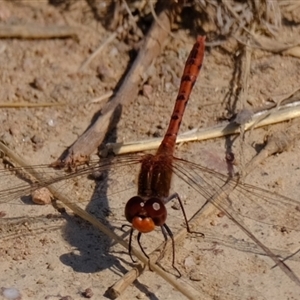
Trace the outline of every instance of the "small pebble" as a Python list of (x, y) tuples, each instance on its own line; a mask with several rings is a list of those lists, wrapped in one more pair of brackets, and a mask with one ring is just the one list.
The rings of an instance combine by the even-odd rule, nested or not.
[(178, 201), (177, 201), (173, 202), (173, 203), (171, 207), (172, 209), (176, 210), (180, 210), (181, 206), (180, 208), (180, 205)]
[(146, 84), (144, 84), (143, 87), (142, 91), (143, 95), (149, 99), (150, 99), (151, 94), (153, 93), (153, 89), (152, 85)]
[(5, 143), (5, 145), (9, 146), (14, 144), (15, 142), (13, 136), (8, 132), (3, 132), (5, 133), (1, 134), (0, 138), (3, 143)]
[(193, 269), (190, 273), (190, 276), (189, 277), (191, 281), (201, 281), (201, 280), (203, 277), (202, 273), (198, 270), (197, 269)]
[(119, 50), (115, 47), (113, 47), (110, 52), (109, 55), (113, 57), (117, 57), (119, 54)]
[(21, 293), (17, 290), (19, 289), (13, 288), (6, 288), (2, 287), (1, 289), (1, 293), (4, 298), (10, 300), (21, 300), (22, 298)]
[(39, 144), (43, 143), (43, 139), (40, 137), (36, 135), (35, 134), (32, 138), (31, 136), (31, 141), (35, 144)]
[(187, 270), (190, 269), (196, 265), (194, 260), (193, 257), (189, 256), (190, 257), (186, 257), (184, 261), (184, 265)]
[(49, 119), (47, 123), (49, 126), (54, 127), (55, 125), (55, 123), (53, 119)]
[(46, 282), (42, 279), (38, 279), (36, 282), (36, 284), (43, 284)]
[(49, 263), (47, 269), (52, 271), (55, 270), (55, 264)]
[(145, 294), (141, 292), (140, 293), (136, 295), (137, 300), (138, 299), (142, 299), (145, 298)]
[(253, 112), (249, 111), (251, 110), (244, 109), (240, 111), (235, 117), (233, 121), (237, 124), (239, 125), (243, 125), (250, 121), (253, 115)]
[(85, 291), (81, 294), (86, 298), (92, 298), (94, 294), (93, 293), (92, 289), (90, 288), (89, 288), (85, 289)]
[(33, 144), (33, 149), (36, 151), (40, 149), (44, 146), (44, 142), (43, 139), (35, 135), (32, 138), (31, 136), (31, 140)]
[(47, 85), (46, 81), (42, 78), (35, 78), (33, 82), (32, 81), (32, 86), (38, 90), (40, 91), (44, 91), (47, 87)]
[(161, 133), (157, 130), (153, 133), (153, 137), (161, 137)]
[(221, 218), (225, 216), (225, 213), (224, 212), (220, 212), (216, 215), (220, 218)]
[(20, 128), (19, 124), (14, 124), (10, 126), (9, 131), (10, 134), (15, 137), (19, 135), (20, 135)]
[(97, 67), (97, 74), (101, 81), (107, 83), (111, 81), (115, 80), (116, 75), (112, 67), (110, 67), (104, 64), (102, 64)]
[(37, 204), (42, 205), (50, 204), (53, 198), (52, 194), (50, 192), (47, 188), (43, 187), (36, 190), (31, 193), (32, 201)]

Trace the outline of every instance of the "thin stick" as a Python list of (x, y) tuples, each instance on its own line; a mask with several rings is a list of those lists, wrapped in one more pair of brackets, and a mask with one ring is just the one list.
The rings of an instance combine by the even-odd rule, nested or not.
[(66, 104), (63, 103), (49, 103), (45, 102), (39, 103), (34, 103), (18, 102), (14, 103), (0, 102), (0, 108), (16, 108), (27, 107), (31, 108), (42, 107), (62, 106)]
[(68, 26), (58, 26), (54, 25), (45, 27), (42, 27), (37, 25), (31, 25), (26, 24), (22, 25), (0, 25), (0, 38), (12, 38), (35, 39), (41, 39), (58, 38), (77, 37), (76, 28)]
[[(241, 90), (239, 95), (238, 100), (241, 110), (244, 110), (246, 106), (246, 100), (248, 96), (248, 86), (250, 71), (252, 49), (246, 45), (245, 47), (244, 45), (244, 55), (242, 59), (241, 72)], [(240, 132), (239, 147), (240, 161), (242, 170), (243, 170), (245, 165), (243, 153), (244, 153), (245, 126), (246, 127), (244, 124), (240, 124)]]
[(95, 98), (92, 99), (87, 102), (89, 103), (98, 103), (103, 101), (107, 99), (113, 95), (113, 92), (111, 91), (108, 92), (99, 97)]
[[(240, 133), (240, 126), (237, 124), (231, 123), (229, 124), (223, 124), (209, 128), (201, 129), (179, 135), (176, 142), (179, 143), (204, 140)], [(256, 121), (262, 117), (262, 112), (258, 113), (253, 116), (252, 120), (245, 124), (245, 129), (246, 131), (250, 129), (254, 126), (254, 128), (258, 128), (269, 125), (273, 124), (287, 121), (295, 118), (300, 117), (300, 105), (291, 107), (290, 105), (286, 105), (285, 108), (277, 111), (256, 123)], [(113, 143), (107, 144), (105, 148), (101, 151), (100, 156), (106, 156), (108, 152), (112, 152), (117, 155), (128, 153), (132, 153), (141, 151), (157, 149), (161, 142), (163, 138), (154, 138), (152, 139), (127, 143)]]

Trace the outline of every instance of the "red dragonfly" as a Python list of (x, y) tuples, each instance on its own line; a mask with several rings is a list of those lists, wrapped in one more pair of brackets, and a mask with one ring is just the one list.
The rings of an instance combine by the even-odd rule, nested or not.
[(141, 246), (140, 241), (141, 234), (150, 232), (154, 230), (156, 226), (160, 226), (166, 241), (167, 234), (171, 237), (173, 245), (173, 267), (178, 271), (175, 267), (175, 253), (174, 240), (172, 232), (166, 223), (167, 214), (167, 210), (165, 206), (170, 200), (177, 198), (180, 204), (188, 231), (190, 231), (187, 219), (181, 199), (177, 193), (170, 195), (170, 188), (173, 171), (172, 164), (176, 141), (177, 136), (186, 105), (201, 68), (204, 56), (205, 44), (205, 37), (199, 36), (190, 53), (184, 69), (178, 94), (168, 128), (163, 140), (155, 155), (150, 154), (143, 157), (141, 161), (141, 168), (138, 179), (138, 195), (130, 199), (125, 206), (125, 214), (127, 221), (132, 224), (132, 228), (130, 232), (129, 249), (130, 257), (131, 255), (131, 250), (132, 234), (134, 229), (138, 230), (138, 242), (143, 253), (148, 257)]
[[(274, 261), (275, 265), (279, 267), (295, 282), (300, 286), (300, 281), (283, 260), (270, 250), (245, 227), (243, 219), (249, 219), (273, 226), (279, 226), (291, 230), (299, 231), (300, 221), (299, 202), (277, 194), (246, 184), (240, 183), (238, 178), (232, 178), (188, 161), (173, 156), (177, 134), (187, 101), (200, 70), (204, 54), (205, 37), (198, 37), (186, 63), (174, 109), (168, 129), (163, 141), (155, 155), (131, 156), (115, 157), (113, 165), (118, 167), (141, 163), (138, 186), (138, 195), (130, 199), (126, 205), (125, 210), (126, 219), (132, 224), (130, 239), (130, 246), (133, 230), (138, 230), (138, 241), (140, 245), (140, 235), (151, 231), (157, 226), (161, 227), (165, 239), (168, 233), (174, 243), (172, 232), (166, 224), (167, 212), (165, 204), (174, 198), (178, 199), (182, 209), (188, 231), (189, 224), (179, 197), (177, 193), (169, 194), (172, 174), (175, 174), (198, 192), (199, 198), (197, 202), (202, 203), (199, 212), (210, 203), (214, 205), (230, 219), (245, 233)], [(2, 170), (0, 174), (2, 182), (0, 193), (0, 203), (5, 203), (10, 199), (42, 186), (48, 186), (66, 179), (89, 174), (96, 169), (100, 171), (109, 169), (113, 163), (104, 160), (95, 163), (91, 162), (88, 166), (75, 171), (48, 179), (43, 179), (29, 187), (24, 185), (9, 187), (6, 178), (11, 170)], [(173, 266), (174, 264), (174, 246), (173, 248)], [(141, 246), (142, 252), (146, 254)], [(31, 169), (36, 168), (32, 165)]]

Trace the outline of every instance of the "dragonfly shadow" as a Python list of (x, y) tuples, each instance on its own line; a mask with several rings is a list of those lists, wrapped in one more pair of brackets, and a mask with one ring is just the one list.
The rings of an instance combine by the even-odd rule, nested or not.
[[(65, 228), (63, 230), (64, 239), (70, 244), (73, 249), (72, 251), (61, 256), (60, 259), (64, 264), (70, 266), (75, 272), (90, 273), (98, 272), (105, 269), (110, 268), (119, 264), (117, 258), (109, 254), (111, 239), (94, 227), (85, 221), (79, 218), (66, 215), (65, 217), (67, 221)], [(108, 201), (106, 194), (108, 185), (108, 175), (109, 171), (106, 171), (101, 174), (101, 181), (97, 182), (93, 192), (93, 194), (87, 205), (85, 210), (106, 225), (112, 232), (114, 229), (106, 219), (109, 211), (110, 211)], [(99, 188), (101, 191), (99, 194)]]
[(20, 199), (23, 203), (23, 204), (28, 205), (33, 205), (32, 198), (29, 194), (29, 197), (28, 195), (26, 196), (21, 196)]
[[(98, 272), (108, 268), (113, 269), (118, 269), (120, 273), (125, 273), (126, 271), (114, 254), (110, 254), (110, 248), (112, 241), (110, 238), (88, 223), (78, 218), (74, 218), (67, 216), (68, 221), (64, 229), (64, 237), (72, 247), (74, 250), (61, 256), (60, 259), (64, 264), (70, 266), (75, 272), (91, 273)], [(110, 213), (110, 209), (108, 195), (110, 169), (108, 168), (95, 175), (93, 174), (92, 178), (96, 183), (91, 197), (85, 208), (85, 210), (106, 225), (110, 230), (114, 231), (115, 227), (111, 225), (107, 219)], [(116, 129), (110, 132), (109, 141), (116, 140)], [(109, 159), (106, 160), (110, 166)]]

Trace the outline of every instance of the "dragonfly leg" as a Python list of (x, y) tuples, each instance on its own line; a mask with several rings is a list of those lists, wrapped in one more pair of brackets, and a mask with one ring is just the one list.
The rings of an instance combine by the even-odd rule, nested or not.
[(174, 199), (177, 199), (180, 205), (182, 213), (183, 213), (184, 218), (186, 226), (187, 232), (191, 233), (195, 233), (201, 236), (202, 237), (204, 237), (204, 234), (200, 232), (192, 231), (189, 226), (189, 225), (185, 211), (182, 201), (180, 198), (178, 193), (174, 193), (164, 200), (164, 202), (165, 204)]
[(126, 227), (130, 227), (128, 228), (132, 229), (132, 226), (128, 224), (124, 224), (121, 226), (121, 230), (124, 232), (125, 232), (124, 228)]
[[(281, 258), (281, 262), (284, 262), (288, 260), (300, 252), (300, 249), (297, 250), (293, 253), (286, 257), (282, 259), (280, 256), (279, 259)], [(278, 266), (278, 263), (273, 266), (272, 267), (271, 269), (273, 269)]]
[(144, 250), (140, 242), (141, 237), (142, 233), (140, 232), (139, 231), (137, 238), (138, 244), (141, 250), (145, 256), (149, 259), (149, 257)]
[[(136, 263), (137, 261), (133, 259), (132, 252), (132, 240), (134, 229), (131, 227), (129, 238), (128, 252), (130, 257), (132, 261), (132, 262)], [(140, 232), (139, 231), (137, 238), (138, 244), (141, 250), (145, 256), (149, 259), (149, 257), (145, 251), (144, 250), (142, 246), (140, 241), (142, 233)], [(124, 227), (129, 226), (126, 224), (124, 225), (122, 225), (122, 231)], [(149, 268), (151, 271), (150, 267), (149, 265)]]
[(129, 238), (128, 252), (130, 257), (132, 261), (132, 262), (136, 263), (136, 260), (133, 259), (132, 254), (132, 238), (134, 229), (132, 228), (131, 227)]
[(191, 232), (188, 222), (185, 211), (183, 204), (180, 198), (178, 193), (173, 193), (173, 194), (169, 196), (169, 197), (164, 200), (165, 205), (166, 204), (172, 200), (175, 199), (177, 199), (180, 205), (182, 213), (183, 214), (186, 225), (187, 231), (190, 233)]
[(144, 250), (140, 242), (141, 237), (142, 233), (140, 232), (139, 231), (137, 238), (138, 243), (140, 248), (143, 253), (148, 259), (148, 267), (151, 272), (152, 270), (150, 264), (150, 259), (146, 252)]
[(164, 254), (167, 243), (168, 237), (168, 233), (165, 228), (164, 226), (160, 226), (161, 228), (162, 233), (164, 237), (165, 243), (164, 241), (164, 245), (160, 255), (157, 260), (158, 263), (163, 257), (163, 253)]
[[(161, 225), (162, 232), (164, 236), (165, 240), (165, 244), (166, 244), (167, 240), (167, 235), (169, 235), (171, 239), (172, 243), (172, 265), (173, 269), (177, 272), (179, 276), (177, 277), (181, 277), (181, 274), (177, 267), (175, 265), (175, 243), (173, 234), (170, 228), (165, 224), (162, 227)], [(165, 245), (164, 247), (165, 250)]]

